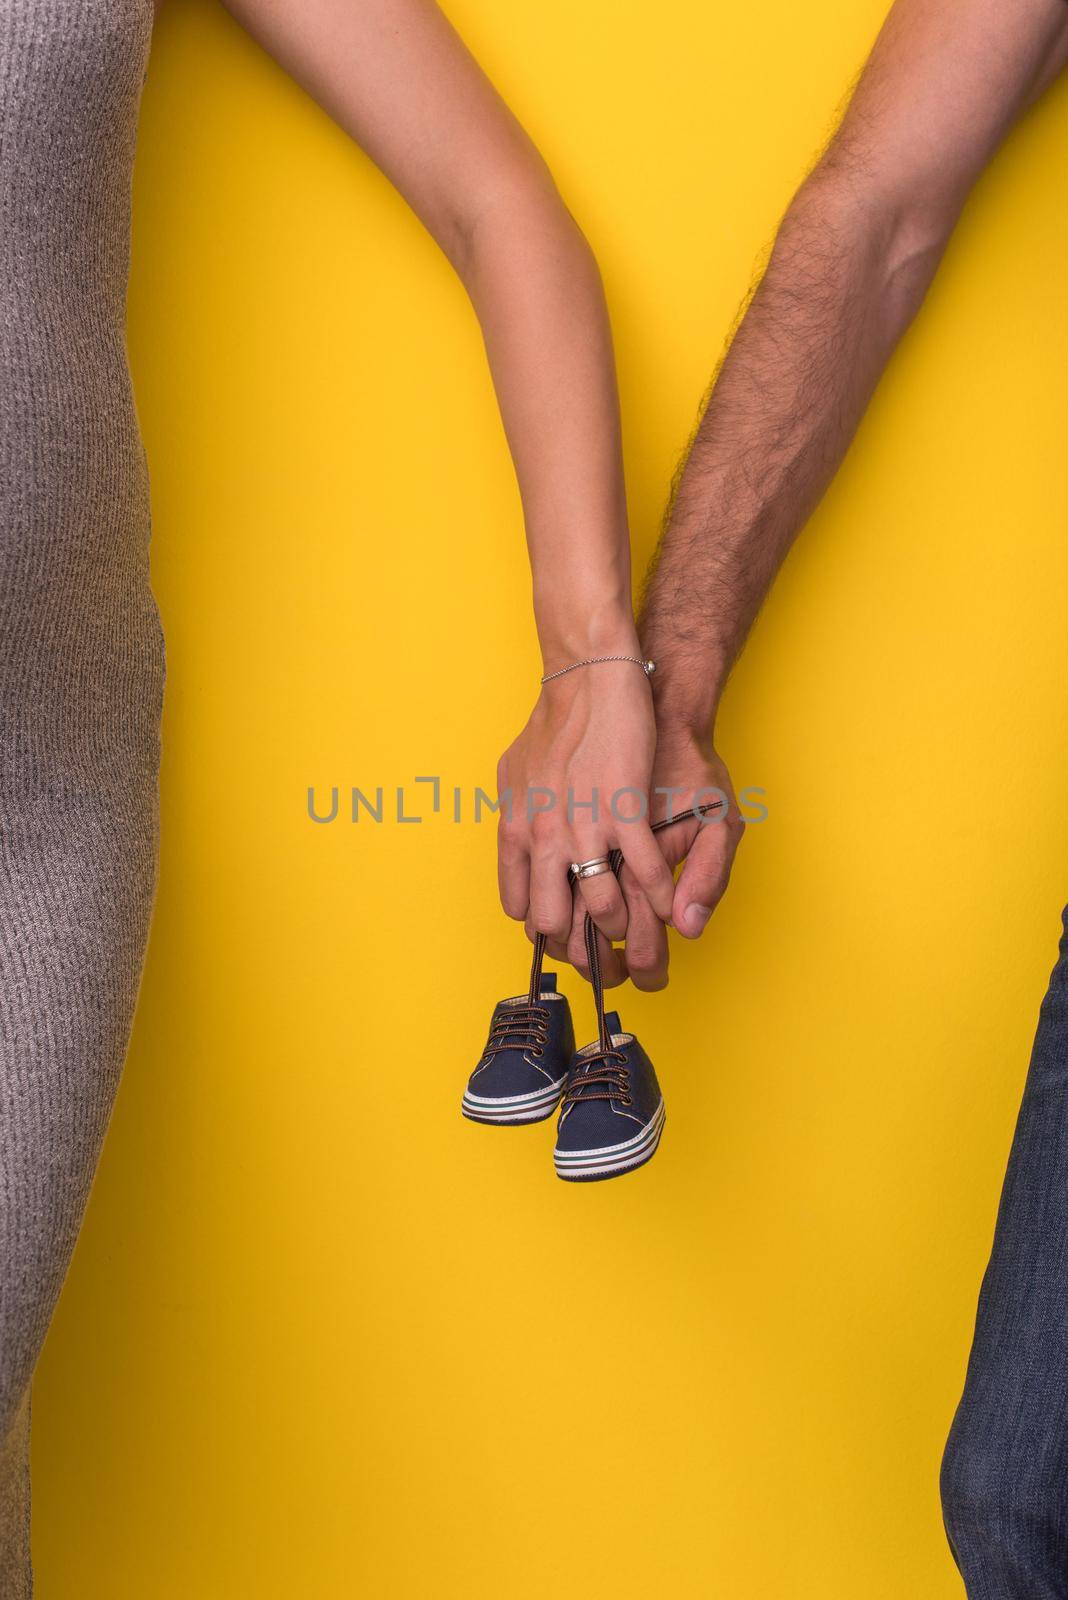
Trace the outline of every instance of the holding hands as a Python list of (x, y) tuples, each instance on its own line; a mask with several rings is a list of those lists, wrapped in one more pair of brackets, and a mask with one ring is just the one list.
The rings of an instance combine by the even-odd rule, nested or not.
[[(564, 951), (576, 915), (567, 870), (571, 863), (593, 862), (621, 849), (632, 883), (640, 886), (660, 917), (669, 918), (675, 885), (650, 828), (648, 799), (656, 745), (652, 695), (634, 643), (631, 660), (602, 661), (544, 683), (528, 723), (501, 760), (498, 777), (502, 806), (499, 828), (499, 877), (502, 903), (508, 915), (524, 921), (530, 938), (540, 932), (548, 936), (550, 953)], [(573, 895), (580, 911), (589, 912), (607, 940), (624, 938), (628, 923), (628, 908), (618, 879), (609, 871), (577, 881)]]
[[(640, 990), (662, 989), (668, 981), (668, 925), (689, 938), (699, 937), (724, 892), (744, 827), (727, 770), (707, 735), (665, 718), (658, 735), (650, 684), (633, 660), (596, 663), (545, 684), (525, 729), (502, 756), (497, 775), (501, 809), (498, 842), (499, 887), (506, 914), (524, 922), (529, 939), (544, 933), (550, 957), (568, 961), (589, 978), (584, 929), (587, 912), (597, 926), (603, 981), (610, 987), (630, 977)], [(609, 869), (569, 884), (568, 865), (606, 858), (615, 849), (623, 855), (618, 879)], [(671, 822), (654, 833), (653, 823)]]

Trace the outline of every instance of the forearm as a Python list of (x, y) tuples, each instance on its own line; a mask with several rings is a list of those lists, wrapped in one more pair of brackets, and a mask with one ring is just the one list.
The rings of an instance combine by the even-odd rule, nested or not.
[(589, 246), (548, 180), (532, 173), (478, 218), (456, 262), (478, 315), (521, 494), (532, 571), (534, 608), (546, 672), (586, 655), (637, 648), (632, 612), (630, 554), (623, 476), (618, 399), (609, 320), (599, 273)]
[(644, 609), (643, 645), (658, 666), (654, 686), (661, 729), (676, 722), (707, 734), (726, 678), (783, 557), (837, 469), (893, 347), (920, 304), (969, 189), (1015, 120), (1057, 75), (1068, 58), (1068, 10), (1057, 0), (896, 0), (829, 150), (793, 203), (779, 232), (769, 267), (723, 364), (678, 487)]
[[(479, 315), (523, 500), (533, 579), (535, 612), (546, 673), (552, 673), (586, 657), (637, 655), (638, 641), (631, 603), (629, 550), (611, 337), (601, 284), (592, 254), (555, 192), (532, 192), (525, 182), (475, 228), (469, 251), (457, 263)], [(498, 791), (513, 798), (499, 830), (499, 883), (507, 914), (524, 919), (529, 933), (549, 935), (551, 951), (561, 956), (574, 911), (566, 864), (606, 856), (617, 847), (661, 917), (669, 914), (675, 887), (640, 807), (649, 786), (656, 743), (648, 680), (633, 662), (618, 661), (560, 677), (542, 688), (526, 725), (498, 764)], [(624, 898), (613, 873), (580, 882), (577, 895), (606, 938), (622, 938), (628, 922)], [(536, 794), (550, 805), (533, 816), (528, 806)], [(622, 798), (627, 825), (616, 809)]]
[(682, 723), (700, 733), (709, 731), (728, 675), (783, 558), (833, 477), (894, 347), (922, 300), (949, 230), (912, 228), (891, 213), (866, 210), (835, 177), (817, 172), (796, 198), (782, 224), (768, 266), (714, 383), (674, 496), (657, 559), (649, 580), (640, 623), (643, 649), (658, 664), (654, 684), (659, 726)]
[(460, 273), (480, 319), (523, 502), (534, 580), (535, 609), (547, 670), (585, 654), (636, 647), (615, 376), (605, 300), (593, 256), (558, 194), (539, 154), (431, 0), (226, 0), (227, 5), (360, 144), (407, 199)]

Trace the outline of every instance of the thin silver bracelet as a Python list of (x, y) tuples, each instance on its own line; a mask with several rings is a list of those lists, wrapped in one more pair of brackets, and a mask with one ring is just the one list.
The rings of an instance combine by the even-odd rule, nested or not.
[(627, 655), (610, 655), (602, 657), (585, 659), (543, 676), (540, 681), (542, 685), (576, 670), (593, 665), (611, 662), (630, 662), (640, 666), (648, 678), (655, 670), (655, 663), (651, 660), (645, 660)]

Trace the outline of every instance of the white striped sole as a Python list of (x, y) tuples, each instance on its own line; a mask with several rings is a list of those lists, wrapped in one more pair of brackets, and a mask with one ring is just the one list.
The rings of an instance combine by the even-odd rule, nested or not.
[(662, 1098), (649, 1123), (630, 1139), (621, 1143), (596, 1149), (570, 1151), (554, 1150), (554, 1163), (557, 1176), (567, 1181), (585, 1181), (620, 1174), (644, 1163), (655, 1153), (661, 1137), (666, 1115), (664, 1102)]
[(464, 1094), (461, 1108), (464, 1116), (472, 1120), (488, 1123), (510, 1124), (543, 1120), (553, 1114), (563, 1094), (567, 1079), (567, 1074), (540, 1090), (521, 1095), (506, 1097), (486, 1097), (473, 1094), (469, 1088)]

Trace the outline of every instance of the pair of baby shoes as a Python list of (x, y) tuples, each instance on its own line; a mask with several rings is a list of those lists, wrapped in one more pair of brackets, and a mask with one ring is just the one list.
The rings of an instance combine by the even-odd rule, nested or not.
[(569, 1182), (590, 1182), (617, 1176), (640, 1167), (656, 1153), (665, 1118), (664, 1102), (652, 1064), (634, 1035), (623, 1031), (618, 1012), (605, 1013), (598, 971), (594, 983), (599, 1025), (597, 1040), (576, 1051), (568, 998), (557, 990), (555, 973), (543, 973), (544, 939), (537, 939), (528, 992), (499, 1002), (493, 1013), (487, 1044), (463, 1094), (462, 1111), (468, 1119), (486, 1124), (512, 1126), (543, 1121), (560, 1108), (554, 1159), (557, 1176)]
[[(542, 973), (546, 936), (536, 935), (528, 992), (499, 1002), (494, 1011), (487, 1044), (464, 1093), (462, 1111), (469, 1119), (487, 1124), (514, 1125), (544, 1121), (561, 1105), (554, 1156), (556, 1175), (570, 1182), (598, 1181), (634, 1170), (656, 1154), (665, 1120), (664, 1102), (652, 1064), (634, 1035), (623, 1031), (617, 1011), (605, 1012), (597, 930), (588, 913), (584, 921), (585, 946), (598, 1019), (598, 1039), (577, 1051), (567, 998), (556, 990), (556, 974)], [(727, 816), (725, 795), (651, 824), (654, 835), (691, 815), (703, 824)], [(601, 860), (618, 876), (623, 856), (618, 848)], [(572, 885), (582, 868), (572, 863), (568, 878)]]

